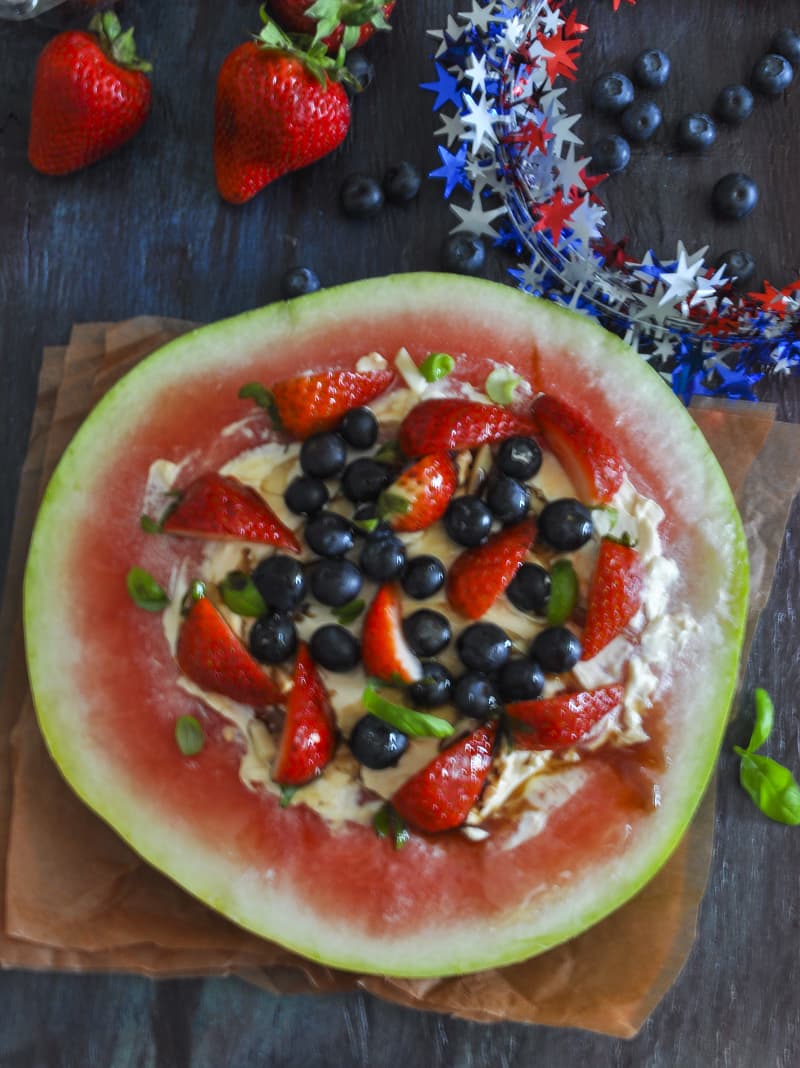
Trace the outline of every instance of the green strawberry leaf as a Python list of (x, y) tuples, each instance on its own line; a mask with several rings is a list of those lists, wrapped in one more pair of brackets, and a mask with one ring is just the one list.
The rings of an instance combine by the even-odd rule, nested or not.
[(407, 828), (403, 820), (388, 801), (378, 810), (373, 818), (373, 828), (379, 838), (390, 837), (396, 850), (401, 849), (407, 842), (410, 836)]
[(135, 566), (128, 571), (126, 578), (126, 587), (131, 598), (137, 606), (151, 612), (160, 612), (169, 604), (169, 598), (167, 594), (150, 573), (141, 567)]
[(299, 787), (282, 785), (280, 789), (280, 807), (284, 808), (288, 807), (296, 793)]
[(342, 625), (347, 625), (353, 622), (361, 615), (365, 608), (365, 601), (362, 599), (356, 599), (342, 606), (334, 614), (338, 622)]
[(236, 570), (228, 573), (218, 587), (220, 595), (224, 603), (232, 612), (245, 617), (258, 617), (266, 613), (267, 605), (251, 578), (244, 572)]
[(447, 720), (394, 703), (385, 698), (372, 686), (368, 685), (364, 691), (362, 699), (365, 708), (374, 715), (388, 723), (409, 736), (445, 738), (454, 734), (454, 727)]
[(390, 491), (383, 491), (380, 495), (377, 504), (377, 513), (380, 518), (384, 518), (395, 516), (406, 515), (411, 509), (411, 502), (408, 498), (401, 494)]

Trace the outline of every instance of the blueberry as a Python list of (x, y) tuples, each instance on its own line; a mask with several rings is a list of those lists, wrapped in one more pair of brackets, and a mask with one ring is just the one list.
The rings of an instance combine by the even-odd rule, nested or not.
[(717, 181), (712, 190), (711, 198), (713, 208), (717, 215), (727, 219), (735, 220), (743, 218), (752, 212), (758, 201), (758, 189), (756, 183), (748, 176), (742, 173), (730, 173)]
[(383, 489), (390, 484), (393, 479), (393, 471), (388, 466), (368, 457), (359, 457), (348, 465), (343, 472), (341, 482), (341, 488), (343, 495), (353, 503), (359, 503), (375, 500)]
[(430, 555), (420, 555), (408, 561), (401, 581), (403, 589), (408, 596), (414, 599), (425, 599), (432, 596), (442, 588), (446, 577), (444, 565), (438, 558)]
[(557, 674), (570, 670), (580, 659), (582, 652), (581, 644), (575, 633), (564, 627), (558, 626), (544, 629), (535, 638), (530, 648), (530, 657), (539, 663), (545, 672)]
[(486, 622), (477, 622), (464, 629), (457, 638), (457, 648), (459, 657), (466, 668), (488, 674), (499, 670), (508, 661), (511, 650), (511, 641), (505, 632), (497, 624)]
[(349, 739), (349, 746), (356, 759), (364, 766), (374, 770), (379, 770), (395, 765), (408, 748), (408, 737), (401, 731), (375, 716), (367, 714), (356, 723)]
[(404, 635), (412, 651), (418, 656), (423, 658), (434, 656), (444, 649), (449, 644), (452, 634), (450, 624), (446, 616), (438, 612), (428, 609), (420, 609), (403, 620), (403, 627)]
[(435, 661), (422, 662), (423, 676), (408, 687), (409, 698), (415, 706), (425, 708), (435, 708), (447, 703), (450, 699), (453, 681), (450, 672), (441, 664)]
[(754, 100), (752, 92), (744, 85), (735, 84), (724, 87), (717, 96), (714, 107), (714, 112), (719, 120), (730, 125), (738, 125), (749, 117), (753, 110)]
[(460, 274), (471, 275), (477, 275), (483, 268), (485, 261), (485, 247), (481, 238), (475, 234), (462, 232), (449, 235), (442, 247), (442, 262), (445, 270)]
[(304, 571), (300, 562), (294, 558), (283, 554), (276, 554), (266, 558), (259, 563), (253, 572), (253, 582), (267, 605), (271, 608), (286, 611), (294, 610), (303, 600), (306, 588)]
[(469, 547), (480, 545), (486, 541), (491, 531), (492, 517), (488, 505), (475, 495), (464, 495), (455, 498), (450, 502), (444, 516), (444, 526), (450, 538), (458, 544)]
[(345, 440), (337, 433), (328, 431), (314, 434), (307, 438), (302, 444), (300, 454), (300, 466), (305, 474), (322, 479), (338, 476), (344, 469), (347, 457)]
[(635, 59), (632, 66), (633, 79), (638, 86), (648, 89), (654, 89), (661, 88), (669, 78), (671, 66), (669, 56), (660, 49), (647, 49), (639, 54)]
[(506, 702), (533, 700), (539, 697), (544, 687), (544, 675), (541, 667), (536, 661), (528, 659), (511, 659), (501, 670), (498, 676), (498, 686), (501, 698)]
[(378, 422), (372, 411), (365, 407), (356, 407), (346, 412), (339, 425), (339, 433), (349, 445), (356, 449), (362, 450), (370, 448), (376, 443), (379, 431)]
[(505, 474), (499, 474), (491, 479), (486, 496), (486, 502), (495, 517), (505, 524), (511, 524), (520, 520), (526, 515), (530, 504), (530, 492), (527, 486), (517, 480)]
[(340, 514), (328, 511), (321, 511), (310, 518), (306, 524), (304, 534), (307, 544), (317, 555), (330, 558), (341, 557), (351, 550), (355, 543), (355, 531), (350, 520)]
[(626, 75), (618, 72), (610, 72), (601, 75), (594, 81), (591, 91), (591, 104), (597, 110), (609, 114), (617, 114), (629, 106), (634, 100), (634, 88), (632, 83)]
[(548, 546), (561, 551), (574, 551), (586, 544), (592, 535), (593, 527), (591, 511), (575, 498), (561, 498), (547, 504), (538, 517), (538, 535)]
[(250, 631), (248, 641), (250, 651), (255, 658), (264, 663), (273, 664), (281, 663), (293, 655), (297, 647), (297, 634), (293, 621), (287, 613), (280, 611), (271, 611), (256, 620)]
[(288, 485), (284, 494), (284, 500), (288, 509), (298, 515), (311, 515), (319, 511), (329, 501), (329, 492), (325, 483), (321, 479), (306, 475), (301, 475), (293, 479)]
[(734, 284), (737, 288), (747, 286), (755, 276), (756, 264), (754, 256), (748, 250), (734, 249), (723, 253), (718, 259), (718, 265), (725, 265), (727, 274), (733, 278)]
[(317, 291), (322, 287), (318, 276), (310, 267), (298, 266), (290, 269), (284, 274), (281, 283), (281, 290), (284, 298), (289, 299)]
[(313, 595), (320, 603), (334, 607), (341, 607), (357, 598), (362, 586), (362, 575), (357, 566), (348, 560), (321, 560), (311, 569), (310, 584)]
[(532, 438), (521, 436), (514, 436), (503, 441), (499, 448), (496, 459), (497, 467), (505, 474), (517, 479), (526, 480), (538, 473), (542, 462), (542, 452), (537, 442)]
[(531, 563), (523, 563), (518, 570), (506, 590), (506, 594), (514, 606), (523, 611), (530, 612), (545, 617), (550, 596), (551, 582), (549, 573), (540, 565)]
[(790, 28), (783, 28), (774, 35), (770, 45), (770, 52), (782, 56), (795, 66), (800, 65), (800, 34)]
[(340, 204), (344, 213), (353, 218), (368, 218), (377, 215), (383, 207), (384, 201), (384, 195), (380, 185), (373, 177), (363, 174), (353, 174), (345, 179), (340, 189)]
[(794, 73), (791, 63), (782, 55), (769, 53), (757, 61), (751, 74), (751, 84), (754, 90), (765, 95), (778, 95), (788, 88), (792, 81)]
[(360, 92), (367, 88), (374, 81), (375, 69), (371, 61), (360, 50), (353, 50), (346, 53), (345, 66), (356, 85), (344, 84), (349, 91)]
[(716, 127), (711, 117), (703, 113), (689, 113), (680, 119), (677, 127), (676, 134), (679, 145), (685, 149), (694, 150), (704, 150), (711, 146), (716, 139)]
[(397, 577), (401, 574), (404, 568), (406, 558), (405, 547), (402, 541), (394, 536), (379, 536), (368, 536), (360, 555), (359, 564), (365, 575), (379, 582), (384, 582)]
[(495, 686), (487, 676), (479, 672), (470, 671), (463, 674), (454, 682), (452, 694), (453, 703), (458, 711), (465, 716), (480, 720), (498, 716), (503, 708)]
[(331, 671), (338, 672), (345, 672), (354, 668), (360, 659), (360, 644), (351, 631), (338, 624), (327, 624), (314, 631), (309, 644), (311, 655), (316, 663)]
[(661, 124), (662, 118), (660, 107), (652, 101), (640, 99), (633, 102), (621, 115), (620, 124), (623, 132), (629, 141), (643, 142), (649, 140), (655, 133)]
[(421, 175), (419, 169), (409, 162), (403, 161), (387, 170), (383, 179), (383, 189), (386, 199), (392, 203), (404, 203), (413, 199), (418, 195), (421, 185)]
[(622, 137), (618, 135), (609, 135), (593, 143), (590, 148), (590, 162), (588, 170), (593, 175), (618, 173), (626, 168), (630, 160), (631, 152), (629, 143)]

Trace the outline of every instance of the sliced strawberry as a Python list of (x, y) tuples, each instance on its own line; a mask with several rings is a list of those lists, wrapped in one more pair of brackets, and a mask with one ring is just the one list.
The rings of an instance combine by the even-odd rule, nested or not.
[(456, 468), (448, 452), (440, 452), (423, 457), (406, 470), (382, 493), (378, 503), (379, 514), (388, 520), (394, 531), (413, 532), (427, 528), (443, 516), (458, 484)]
[(287, 701), (285, 719), (272, 779), (281, 785), (300, 786), (319, 776), (332, 757), (336, 746), (335, 718), (329, 698), (305, 643), (300, 643), (293, 673), (293, 685)]
[(447, 596), (450, 603), (459, 613), (469, 619), (478, 619), (484, 615), (510, 584), (536, 536), (536, 522), (532, 517), (494, 533), (483, 545), (467, 549), (458, 556), (450, 567), (447, 584)]
[(528, 750), (547, 750), (565, 747), (576, 743), (604, 716), (623, 701), (623, 684), (616, 684), (589, 691), (560, 693), (548, 698), (508, 703), (505, 710), (509, 717), (521, 721), (533, 730), (515, 728), (512, 735), (517, 748)]
[(391, 804), (403, 820), (416, 829), (431, 833), (441, 832), (462, 825), (481, 793), (491, 767), (497, 723), (488, 722), (443, 751), (405, 783), (392, 797)]
[(533, 435), (537, 430), (536, 424), (531, 420), (518, 415), (499, 405), (487, 404), (455, 398), (440, 398), (420, 402), (404, 418), (399, 431), (399, 444), (408, 457), (418, 457), (435, 451), (468, 449), (516, 435)]
[(272, 387), (272, 395), (281, 427), (295, 438), (304, 439), (314, 433), (334, 429), (347, 411), (368, 403), (387, 389), (394, 377), (394, 372), (390, 370), (359, 372), (347, 370), (335, 370), (327, 372), (297, 376), (277, 383)]
[(176, 653), (178, 664), (185, 675), (203, 689), (226, 696), (240, 703), (260, 707), (281, 701), (280, 692), (261, 666), (252, 656), (208, 598), (202, 597), (193, 603), (179, 631)]
[(362, 660), (365, 673), (387, 682), (411, 683), (421, 678), (422, 674), (421, 664), (411, 651), (404, 636), (402, 625), (401, 599), (397, 589), (391, 582), (381, 586), (364, 617), (362, 640)]
[(608, 503), (620, 487), (624, 476), (624, 468), (617, 450), (611, 440), (593, 426), (580, 411), (549, 395), (540, 395), (534, 403), (533, 411), (547, 444), (560, 462), (575, 485), (578, 498), (584, 503), (597, 505)]
[(636, 549), (606, 538), (602, 540), (589, 592), (585, 630), (582, 636), (582, 660), (588, 660), (595, 656), (624, 629), (640, 607), (644, 573), (640, 556)]
[(177, 505), (164, 520), (162, 527), (165, 533), (221, 540), (240, 540), (271, 545), (299, 552), (300, 546), (293, 532), (285, 526), (269, 506), (255, 490), (232, 477), (210, 472), (199, 477), (184, 489)]

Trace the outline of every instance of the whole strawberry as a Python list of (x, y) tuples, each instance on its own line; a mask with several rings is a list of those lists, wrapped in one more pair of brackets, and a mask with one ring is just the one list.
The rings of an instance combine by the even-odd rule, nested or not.
[(108, 11), (93, 17), (88, 31), (70, 31), (59, 34), (50, 41), (40, 55), (35, 72), (28, 153), (30, 162), (36, 170), (49, 175), (63, 175), (81, 169), (110, 154), (133, 137), (144, 123), (151, 106), (151, 84), (145, 73), (152, 67), (137, 57), (132, 28), (123, 32), (116, 14)]
[(239, 46), (227, 56), (218, 75), (215, 119), (214, 160), (218, 189), (223, 198), (233, 204), (244, 203), (279, 176), (311, 164), (336, 148), (343, 141), (350, 124), (350, 103), (342, 84), (334, 79), (342, 73), (342, 65), (328, 57), (321, 42), (304, 54), (272, 23), (267, 21), (258, 39)]
[(316, 40), (322, 40), (329, 52), (334, 53), (343, 45), (345, 50), (360, 47), (370, 39), (377, 30), (389, 30), (388, 20), (395, 5), (394, 0), (385, 3), (380, 0), (270, 0), (270, 7), (276, 19), (286, 30), (310, 35)]

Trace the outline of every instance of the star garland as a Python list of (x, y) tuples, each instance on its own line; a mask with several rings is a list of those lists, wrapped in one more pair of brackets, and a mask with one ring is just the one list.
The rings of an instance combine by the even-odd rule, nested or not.
[[(577, 5), (569, 0), (470, 0), (470, 8), (448, 17), (445, 29), (427, 31), (436, 41), (436, 80), (422, 87), (437, 94), (433, 107), (442, 122), (435, 136), (447, 139), (438, 149), (441, 165), (429, 175), (445, 182), (444, 196), (457, 221), (452, 230), (483, 234), (522, 260), (510, 272), (520, 289), (588, 314), (623, 337), (667, 380), (686, 403), (694, 394), (755, 400), (754, 386), (765, 373), (784, 374), (800, 370), (800, 277), (780, 289), (765, 281), (760, 292), (738, 293), (731, 278), (704, 262), (707, 246), (691, 253), (680, 239), (673, 257), (662, 259), (651, 250), (638, 262), (626, 253), (626, 239), (615, 243), (603, 235), (607, 212), (594, 190), (607, 176), (588, 176), (589, 159), (581, 156), (582, 141), (575, 129), (581, 115), (566, 113), (563, 79), (575, 80), (582, 40), (589, 27), (578, 20)], [(611, 0), (615, 12), (623, 0)]]

